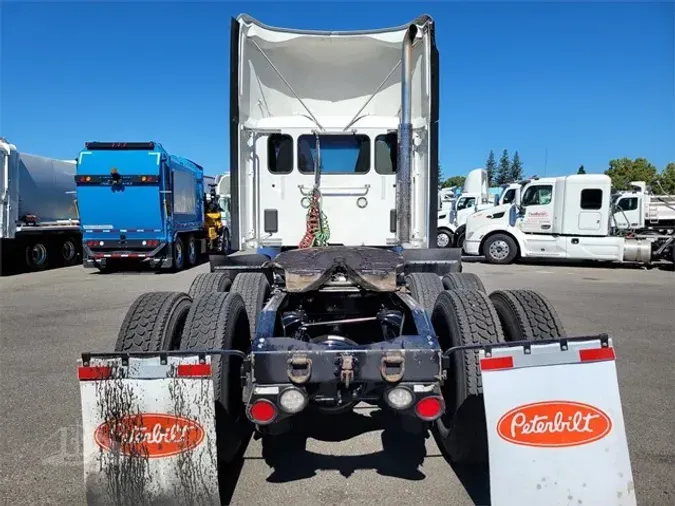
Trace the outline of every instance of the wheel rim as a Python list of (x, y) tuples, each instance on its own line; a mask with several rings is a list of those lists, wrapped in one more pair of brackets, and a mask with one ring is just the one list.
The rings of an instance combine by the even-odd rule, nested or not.
[(448, 235), (444, 233), (439, 233), (437, 237), (437, 246), (440, 248), (444, 248), (448, 246), (450, 242), (450, 239)]
[(196, 247), (195, 242), (196, 241), (192, 240), (189, 243), (189, 259), (190, 263), (195, 263), (196, 261)]
[(46, 263), (47, 257), (47, 251), (46, 246), (40, 243), (37, 243), (30, 248), (28, 252), (31, 263), (36, 266), (42, 266)]
[(73, 260), (76, 254), (76, 249), (74, 243), (71, 241), (65, 241), (62, 246), (62, 256), (65, 261), (69, 262)]
[(175, 246), (176, 264), (178, 265), (182, 265), (183, 259), (183, 253), (182, 244), (178, 241)]
[(489, 253), (491, 257), (497, 260), (503, 260), (509, 255), (510, 251), (509, 245), (505, 241), (501, 240), (498, 240), (489, 245)]

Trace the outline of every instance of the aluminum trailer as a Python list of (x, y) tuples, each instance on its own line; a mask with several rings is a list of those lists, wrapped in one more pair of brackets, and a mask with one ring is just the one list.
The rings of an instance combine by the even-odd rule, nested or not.
[[(363, 401), (430, 429), (451, 462), (489, 464), (493, 505), (566, 504), (570, 495), (586, 504), (615, 504), (618, 495), (626, 506), (636, 504), (611, 338), (605, 334), (569, 337), (551, 304), (540, 294), (525, 289), (487, 292), (478, 276), (457, 271), (461, 264), (448, 262), (447, 249), (439, 256), (411, 256), (410, 228), (435, 220), (436, 203), (430, 215), (405, 224), (410, 198), (398, 200), (395, 238), (405, 247), (380, 247), (390, 230), (386, 211), (373, 209), (373, 246), (335, 245), (287, 248), (271, 257), (253, 251), (196, 277), (187, 292), (151, 292), (141, 295), (127, 311), (113, 352), (82, 353), (78, 371), (81, 387), (85, 484), (88, 504), (220, 504), (219, 486), (229, 465), (241, 458), (246, 435), (256, 430), (266, 449), (299, 418), (330, 416), (350, 410)], [(233, 20), (233, 55), (246, 55), (239, 44), (256, 42), (264, 52), (273, 52), (273, 42), (311, 62), (320, 77), (347, 53), (381, 59), (397, 49), (404, 63), (397, 90), (404, 105), (409, 95), (410, 46), (434, 55), (434, 22), (428, 15), (391, 30), (352, 33), (291, 31), (265, 26), (245, 15)], [(405, 106), (398, 132), (399, 172), (409, 173), (412, 158), (403, 152), (411, 146)], [(305, 237), (292, 223), (272, 228), (273, 218), (260, 216), (260, 224), (296, 241)], [(245, 243), (264, 238), (247, 229), (236, 235)], [(270, 205), (269, 190), (253, 187), (250, 193)], [(338, 237), (354, 239), (360, 233), (338, 228)], [(316, 117), (317, 123), (329, 123), (325, 113)], [(378, 191), (367, 200), (382, 198)], [(437, 65), (437, 54), (428, 61)]]
[(0, 137), (0, 271), (11, 270), (15, 267), (39, 270), (52, 266), (74, 265), (82, 252), (80, 248), (81, 237), (73, 176), (76, 168), (75, 160), (59, 160), (20, 152), (17, 147)]

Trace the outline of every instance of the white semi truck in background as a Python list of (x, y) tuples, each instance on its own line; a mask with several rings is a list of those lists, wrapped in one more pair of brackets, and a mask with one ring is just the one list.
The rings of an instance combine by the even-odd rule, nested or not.
[(612, 194), (610, 176), (590, 174), (551, 178), (534, 179), (522, 187), (520, 203), (502, 205), (475, 213), (468, 217), (466, 224), (465, 252), (470, 255), (484, 255), (487, 262), (503, 264), (510, 263), (519, 258), (547, 258), (648, 263), (655, 260), (675, 260), (675, 196), (657, 196), (646, 192), (646, 183), (632, 182), (633, 191)]
[(507, 184), (502, 186), (502, 192), (496, 197), (490, 198), (488, 178), (486, 169), (479, 168), (472, 170), (467, 176), (461, 194), (454, 199), (449, 209), (442, 209), (438, 214), (438, 222), (437, 247), (441, 248), (450, 247), (462, 248), (465, 236), (466, 221), (469, 215), (480, 210), (488, 209), (496, 205), (519, 201), (521, 187), (525, 182)]
[(81, 253), (81, 236), (75, 191), (76, 161), (51, 159), (21, 152), (4, 138), (0, 138), (0, 269), (2, 273), (16, 269), (41, 270), (51, 266), (77, 264)]

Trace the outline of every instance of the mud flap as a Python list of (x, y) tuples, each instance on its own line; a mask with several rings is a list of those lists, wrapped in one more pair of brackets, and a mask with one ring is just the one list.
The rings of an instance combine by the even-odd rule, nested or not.
[(146, 358), (116, 358), (79, 360), (79, 372), (82, 413), (84, 477), (87, 505), (175, 505), (180, 504), (213, 505), (220, 504), (218, 487), (214, 393), (209, 356), (165, 357), (155, 356)]
[(401, 254), (405, 260), (404, 269), (406, 275), (414, 272), (429, 272), (434, 273), (440, 276), (453, 272), (462, 272), (462, 250), (459, 248), (431, 248), (427, 249), (413, 249), (403, 250)]
[(552, 505), (636, 505), (636, 500), (611, 338), (578, 338), (551, 343), (511, 347), (497, 347), (480, 352), (484, 397), (488, 434), (491, 500), (493, 506)]

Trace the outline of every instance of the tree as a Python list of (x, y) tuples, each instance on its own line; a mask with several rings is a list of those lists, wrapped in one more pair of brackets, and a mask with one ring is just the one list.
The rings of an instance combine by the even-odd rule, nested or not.
[(511, 166), (509, 158), (507, 149), (504, 150), (500, 159), (499, 165), (496, 176), (495, 181), (496, 185), (501, 185), (509, 182), (509, 180), (511, 173)]
[(511, 165), (509, 181), (506, 182), (514, 182), (519, 181), (523, 179), (523, 166), (518, 153), (517, 150), (514, 154), (512, 163)]
[(623, 158), (610, 160), (609, 167), (605, 172), (612, 180), (612, 186), (614, 190), (628, 190), (630, 181), (644, 181), (648, 184), (653, 183), (657, 177), (657, 168), (644, 158), (637, 158), (634, 160), (625, 157)]
[(654, 189), (656, 193), (660, 193), (662, 191), (669, 195), (675, 194), (675, 162), (670, 162), (658, 176), (658, 181), (660, 184), (660, 186), (656, 184)]
[(456, 186), (462, 187), (464, 185), (465, 177), (466, 176), (454, 176), (447, 178), (442, 184), (442, 188), (448, 188)]
[(586, 173), (585, 169), (583, 165), (581, 165), (578, 170), (577, 174), (586, 174)]
[(496, 163), (494, 154), (493, 150), (490, 150), (488, 158), (486, 163), (486, 167), (488, 178), (488, 183), (491, 187), (495, 181), (496, 173)]

